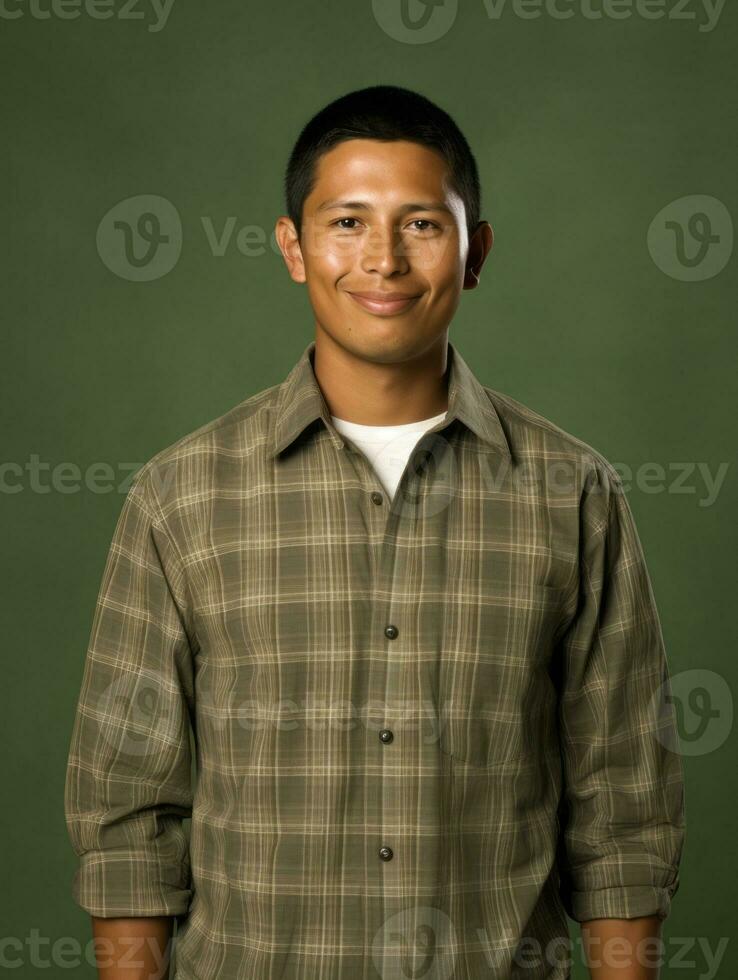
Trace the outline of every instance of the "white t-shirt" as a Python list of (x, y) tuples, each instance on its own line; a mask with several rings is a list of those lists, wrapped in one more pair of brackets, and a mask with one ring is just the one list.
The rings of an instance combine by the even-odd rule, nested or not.
[(338, 431), (349, 438), (367, 458), (375, 470), (380, 481), (391, 499), (393, 498), (401, 477), (411, 453), (423, 433), (444, 419), (447, 413), (445, 412), (430, 418), (411, 423), (389, 426), (374, 426), (359, 424), (331, 416), (333, 423)]

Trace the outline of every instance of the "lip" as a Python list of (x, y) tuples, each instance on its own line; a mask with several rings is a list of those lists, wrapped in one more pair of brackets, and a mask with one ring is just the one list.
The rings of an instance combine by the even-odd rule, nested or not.
[(356, 292), (349, 291), (349, 295), (361, 306), (371, 312), (382, 315), (390, 315), (402, 312), (412, 305), (419, 298), (418, 294), (413, 295), (404, 293), (394, 292), (368, 291)]

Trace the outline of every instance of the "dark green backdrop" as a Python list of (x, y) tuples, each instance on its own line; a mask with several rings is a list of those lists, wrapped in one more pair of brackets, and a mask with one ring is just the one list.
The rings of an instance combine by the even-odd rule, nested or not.
[[(83, 4), (52, 8), (52, 0), (6, 0), (0, 22), (3, 206), (2, 506), (4, 631), (1, 936), (10, 937), (0, 969), (15, 977), (94, 975), (91, 967), (62, 968), (90, 938), (89, 919), (70, 899), (75, 858), (66, 839), (62, 797), (68, 743), (94, 603), (112, 532), (131, 472), (160, 449), (285, 375), (314, 334), (305, 289), (292, 283), (269, 237), (282, 207), (283, 166), (299, 129), (322, 104), (352, 88), (384, 81), (414, 87), (450, 110), (468, 137), (481, 168), (485, 215), (498, 236), (478, 290), (465, 293), (450, 335), (483, 383), (515, 396), (631, 471), (629, 496), (649, 563), (683, 723), (687, 795), (687, 834), (681, 886), (665, 929), (668, 977), (735, 977), (736, 773), (731, 691), (735, 684), (736, 426), (735, 266), (731, 238), (736, 202), (736, 7), (670, 0), (558, 0), (558, 7), (445, 0), (424, 28), (402, 23), (400, 2), (247, 3), (174, 1), (166, 21), (142, 0), (125, 16), (118, 0), (98, 19)], [(134, 225), (137, 204), (113, 206), (142, 195), (170, 243), (146, 266), (145, 241), (127, 264), (113, 220)], [(410, 15), (422, 21), (423, 5), (411, 0)]]

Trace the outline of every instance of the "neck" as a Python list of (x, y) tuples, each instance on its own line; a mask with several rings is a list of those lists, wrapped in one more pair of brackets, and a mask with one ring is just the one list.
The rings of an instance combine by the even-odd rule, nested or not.
[(315, 376), (331, 414), (347, 421), (370, 426), (400, 425), (423, 420), (445, 412), (448, 407), (448, 354), (446, 333), (434, 345), (417, 356), (391, 362), (366, 359), (357, 355), (336, 343), (325, 331), (318, 329), (316, 333), (313, 366)]

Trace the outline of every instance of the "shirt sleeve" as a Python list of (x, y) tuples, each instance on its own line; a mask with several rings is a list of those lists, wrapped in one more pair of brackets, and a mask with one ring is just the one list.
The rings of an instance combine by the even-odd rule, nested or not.
[(192, 647), (186, 626), (185, 586), (181, 562), (161, 519), (147, 466), (136, 475), (120, 512), (103, 573), (92, 624), (68, 755), (64, 800), (66, 827), (79, 863), (72, 885), (74, 901), (89, 913), (100, 917), (178, 915), (187, 911), (191, 899), (189, 847), (182, 821), (192, 813), (190, 725), (194, 714)]
[(665, 920), (679, 885), (679, 868), (685, 833), (684, 777), (664, 644), (654, 596), (634, 520), (619, 475), (610, 467), (597, 470), (597, 476), (587, 482), (580, 509), (580, 579), (578, 611), (561, 640), (559, 716), (563, 782), (560, 816), (560, 893), (567, 915), (579, 922), (597, 918), (631, 918), (652, 915)]

